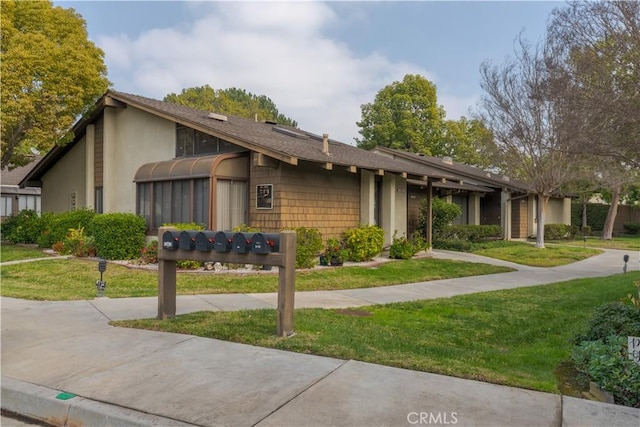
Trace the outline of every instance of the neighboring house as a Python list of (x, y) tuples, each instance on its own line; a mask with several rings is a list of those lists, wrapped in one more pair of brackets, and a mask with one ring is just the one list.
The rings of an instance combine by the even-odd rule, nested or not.
[(326, 237), (338, 236), (345, 229), (363, 224), (375, 224), (385, 229), (385, 243), (391, 243), (394, 233), (407, 233), (408, 182), (425, 184), (457, 179), (450, 173), (402, 159), (393, 159), (321, 136), (277, 124), (212, 113), (174, 104), (109, 90), (96, 104), (91, 115), (74, 126), (75, 139), (67, 145), (53, 148), (22, 181), (22, 185), (42, 186), (42, 212), (58, 212), (88, 207), (98, 212), (131, 212), (145, 217), (149, 235), (153, 235), (162, 224), (174, 222), (195, 222), (213, 230), (228, 230), (240, 224), (255, 226), (268, 233), (301, 226), (317, 228)]
[[(459, 204), (463, 213), (453, 223), (478, 225), (491, 224), (501, 225), (504, 239), (518, 239), (537, 235), (537, 226), (536, 209), (537, 199), (531, 187), (525, 183), (505, 176), (460, 163), (455, 163), (449, 158), (438, 158), (381, 147), (372, 150), (391, 159), (407, 161), (431, 168), (433, 174), (446, 173), (453, 175), (460, 181), (456, 182), (434, 182), (433, 187), (433, 195), (446, 198), (449, 202)], [(545, 220), (546, 224), (558, 223), (571, 224), (571, 198), (551, 197), (548, 202)], [(408, 180), (408, 233), (414, 231), (417, 224), (420, 200), (425, 197), (424, 184)]]
[(39, 214), (41, 210), (41, 189), (38, 187), (26, 187), (22, 188), (18, 185), (35, 166), (40, 159), (39, 157), (27, 165), (9, 170), (5, 168), (1, 173), (1, 195), (0, 214), (1, 220), (12, 215), (17, 215), (20, 211), (28, 209), (35, 211)]

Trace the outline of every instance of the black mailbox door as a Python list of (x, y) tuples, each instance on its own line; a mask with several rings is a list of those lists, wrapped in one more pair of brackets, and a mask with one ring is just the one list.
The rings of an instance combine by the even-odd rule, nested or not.
[(195, 249), (195, 238), (198, 231), (181, 231), (179, 239), (179, 249), (184, 250), (191, 251)]
[(212, 231), (205, 231), (196, 233), (195, 242), (195, 250), (205, 252), (210, 252), (214, 247), (215, 241), (215, 237), (216, 233)]
[(177, 250), (179, 245), (179, 232), (175, 231), (165, 231), (163, 234), (162, 248), (168, 250)]
[(214, 245), (214, 250), (217, 252), (230, 252), (231, 250), (232, 239), (233, 233), (220, 231), (215, 234), (214, 239), (215, 240)]
[(232, 240), (232, 252), (241, 253), (247, 253), (251, 251), (252, 240), (253, 234), (251, 233), (234, 233)]

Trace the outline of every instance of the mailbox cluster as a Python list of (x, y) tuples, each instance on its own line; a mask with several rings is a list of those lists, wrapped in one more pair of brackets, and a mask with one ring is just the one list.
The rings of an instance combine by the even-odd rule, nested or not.
[(179, 250), (209, 252), (213, 251), (218, 252), (251, 253), (261, 254), (278, 253), (280, 244), (280, 235), (267, 233), (254, 233), (217, 231), (165, 231), (163, 235), (162, 248), (166, 250)]

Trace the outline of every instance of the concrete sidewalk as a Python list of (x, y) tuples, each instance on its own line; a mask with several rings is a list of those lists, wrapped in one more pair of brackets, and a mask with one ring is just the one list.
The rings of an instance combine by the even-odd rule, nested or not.
[[(477, 426), (640, 426), (640, 410), (636, 409), (468, 380), (365, 363), (288, 352), (178, 334), (110, 327), (108, 319), (156, 317), (157, 298), (114, 299), (102, 298), (89, 301), (44, 302), (2, 298), (2, 408), (58, 425), (113, 426), (145, 425), (260, 426), (470, 425)], [(588, 276), (604, 276), (621, 272), (623, 251), (608, 251), (602, 255), (572, 265), (550, 269), (521, 268), (517, 272), (388, 287), (345, 291), (303, 292), (296, 293), (296, 307), (352, 307), (390, 302), (445, 297), (461, 294), (542, 284)], [(275, 306), (276, 296), (269, 294), (180, 296), (177, 303), (178, 313), (202, 310), (232, 310)], [(629, 271), (640, 269), (636, 254), (630, 253)], [(437, 257), (469, 257), (465, 254), (436, 252)], [(76, 395), (66, 400), (57, 398), (62, 391)], [(472, 256), (468, 261), (487, 260)]]

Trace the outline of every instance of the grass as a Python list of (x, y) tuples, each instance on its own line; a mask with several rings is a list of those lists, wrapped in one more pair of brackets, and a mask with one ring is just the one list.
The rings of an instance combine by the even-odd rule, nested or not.
[[(296, 291), (344, 289), (371, 287), (506, 272), (512, 269), (484, 264), (422, 258), (413, 260), (391, 261), (375, 266), (354, 266), (335, 268), (329, 267), (296, 273)], [(3, 266), (1, 272), (2, 285), (0, 292), (2, 296), (36, 300), (66, 300), (93, 299), (96, 295), (95, 282), (100, 277), (96, 262), (83, 259), (51, 260)], [(179, 272), (177, 276), (177, 293), (182, 295), (193, 294), (277, 292), (278, 274), (264, 273), (241, 274), (205, 272), (193, 273)], [(155, 271), (128, 268), (117, 264), (109, 263), (103, 278), (107, 283), (105, 295), (112, 298), (156, 296), (158, 277)]]
[(628, 236), (616, 237), (611, 240), (603, 240), (600, 238), (591, 236), (587, 238), (586, 242), (581, 238), (570, 240), (550, 241), (550, 243), (556, 243), (564, 245), (568, 245), (593, 248), (595, 248), (629, 250), (640, 250), (640, 235), (636, 236)]
[(111, 322), (116, 326), (140, 328), (194, 335), (292, 351), (367, 362), (479, 380), (548, 392), (559, 392), (565, 381), (557, 378), (555, 372), (568, 357), (571, 349), (570, 339), (585, 325), (594, 308), (610, 301), (620, 300), (634, 290), (633, 281), (640, 279), (640, 272), (602, 278), (582, 279), (542, 286), (474, 294), (434, 300), (392, 304), (345, 310), (302, 309), (295, 312), (295, 336), (286, 339), (274, 337), (276, 312), (272, 310), (251, 310), (235, 312), (198, 312), (163, 321), (149, 319)]
[(31, 246), (13, 245), (5, 245), (3, 244), (0, 249), (0, 262), (5, 262), (28, 259), (38, 258), (42, 258), (47, 256), (41, 248)]
[(472, 250), (472, 253), (525, 265), (537, 267), (552, 267), (564, 265), (582, 260), (603, 252), (599, 249), (559, 245), (550, 245), (543, 248), (538, 248), (531, 244), (523, 242), (505, 241), (496, 241), (476, 245), (476, 248)]

